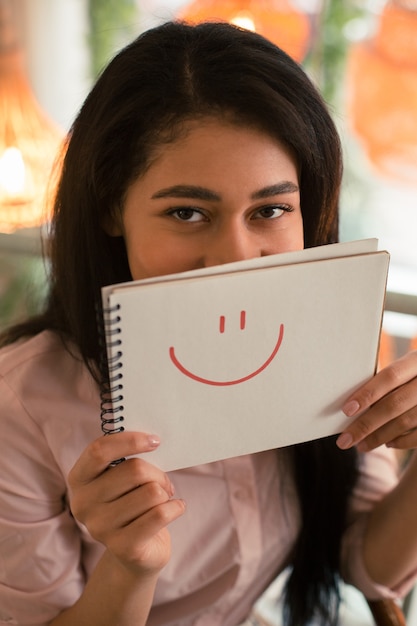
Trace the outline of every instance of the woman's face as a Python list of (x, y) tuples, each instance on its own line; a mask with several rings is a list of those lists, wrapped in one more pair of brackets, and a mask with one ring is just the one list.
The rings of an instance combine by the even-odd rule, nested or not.
[(198, 122), (189, 122), (185, 133), (176, 141), (163, 147), (149, 169), (130, 186), (119, 222), (114, 222), (108, 230), (111, 235), (124, 235), (132, 278), (137, 279), (178, 272), (295, 250), (303, 249), (303, 224), (301, 211), (298, 175), (295, 159), (285, 147), (269, 136), (255, 129), (235, 125), (219, 120), (208, 119)]

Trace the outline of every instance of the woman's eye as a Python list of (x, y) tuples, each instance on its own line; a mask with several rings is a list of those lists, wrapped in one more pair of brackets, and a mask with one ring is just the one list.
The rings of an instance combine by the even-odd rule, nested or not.
[(179, 208), (169, 211), (169, 215), (174, 216), (177, 220), (182, 221), (193, 222), (197, 222), (205, 220), (205, 216), (199, 210), (192, 208), (186, 207), (182, 207), (184, 208)]
[(288, 212), (292, 210), (290, 206), (286, 205), (270, 205), (261, 208), (257, 210), (254, 214), (254, 219), (272, 219), (280, 217), (283, 213)]

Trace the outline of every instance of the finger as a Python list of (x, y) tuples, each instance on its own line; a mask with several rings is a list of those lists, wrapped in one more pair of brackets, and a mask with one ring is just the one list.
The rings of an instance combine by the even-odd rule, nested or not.
[(169, 559), (170, 547), (170, 537), (167, 526), (181, 516), (186, 510), (184, 500), (171, 500), (170, 501), (151, 511), (134, 522), (126, 528), (112, 534), (107, 545), (108, 549), (119, 559), (123, 561), (125, 565), (144, 568), (149, 571), (155, 568), (159, 569), (165, 565)]
[(413, 351), (398, 359), (380, 371), (371, 379), (352, 394), (347, 400), (342, 408), (343, 412), (350, 418), (361, 413), (366, 410), (391, 391), (396, 388), (410, 381), (417, 376), (417, 351)]
[(143, 558), (143, 554), (146, 545), (150, 542), (171, 523), (184, 514), (186, 507), (184, 500), (180, 499), (171, 499), (165, 503), (153, 508), (143, 515), (139, 517), (126, 527), (114, 532), (109, 539), (108, 547), (115, 552), (117, 551), (119, 555), (123, 555), (123, 546), (125, 546), (125, 551), (124, 558), (127, 560), (139, 560)]
[(94, 489), (97, 499), (103, 502), (111, 502), (132, 491), (148, 483), (158, 483), (171, 498), (174, 493), (174, 488), (167, 474), (153, 464), (149, 463), (142, 458), (129, 458), (123, 463), (102, 473), (94, 482)]
[(169, 493), (157, 482), (148, 482), (148, 483), (133, 490), (114, 501), (106, 504), (100, 503), (94, 508), (87, 508), (84, 516), (78, 514), (77, 518), (87, 526), (91, 535), (97, 540), (106, 544), (106, 539), (116, 530), (122, 529), (128, 526), (137, 519), (150, 511), (152, 508), (157, 507), (169, 501), (171, 497)]
[[(350, 399), (345, 405), (343, 409), (346, 415), (351, 416), (355, 414), (360, 415), (341, 434), (337, 440), (337, 445), (342, 449), (347, 449), (362, 441), (387, 423), (413, 409), (417, 403), (417, 361), (416, 357), (417, 352), (414, 352), (395, 362), (396, 368), (391, 365), (383, 370), (355, 393), (358, 401)], [(379, 443), (386, 443), (386, 438)]]
[(160, 443), (159, 438), (155, 435), (151, 435), (143, 433), (125, 431), (101, 437), (92, 442), (83, 452), (69, 474), (70, 483), (81, 484), (90, 482), (106, 471), (113, 460), (117, 458), (125, 457), (154, 450)]
[[(414, 427), (415, 407), (417, 403), (417, 378), (413, 380), (390, 393), (377, 402), (349, 425), (338, 438), (336, 442), (341, 449), (346, 449), (361, 443), (361, 452), (387, 442)], [(389, 431), (384, 430), (385, 425), (389, 425)], [(369, 444), (368, 449), (365, 444)]]
[(365, 452), (378, 447), (383, 444), (388, 444), (392, 441), (404, 435), (407, 436), (417, 428), (417, 410), (415, 406), (412, 409), (391, 420), (376, 430), (360, 442), (357, 447), (360, 452)]
[(390, 441), (386, 444), (388, 448), (393, 448), (399, 450), (406, 450), (413, 449), (417, 448), (417, 429), (415, 429), (398, 437)]

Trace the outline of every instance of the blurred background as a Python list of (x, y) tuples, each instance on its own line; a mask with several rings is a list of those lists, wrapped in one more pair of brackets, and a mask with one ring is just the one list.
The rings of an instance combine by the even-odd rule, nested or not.
[(47, 261), (43, 261), (40, 236), (46, 232), (48, 218), (44, 195), (53, 187), (48, 177), (57, 150), (97, 75), (115, 53), (140, 32), (172, 18), (181, 17), (194, 21), (217, 17), (260, 32), (274, 41), (300, 62), (323, 93), (340, 131), (345, 153), (345, 173), (341, 204), (341, 239), (345, 241), (368, 237), (378, 237), (381, 249), (390, 251), (391, 261), (381, 358), (384, 362), (409, 349), (417, 334), (417, 0), (198, 0), (191, 2), (176, 0), (0, 0), (0, 329), (39, 309), (44, 296)]
[[(345, 156), (345, 173), (341, 201), (341, 241), (377, 237), (381, 248), (390, 251), (391, 262), (381, 344), (380, 366), (417, 345), (417, 0), (196, 0), (192, 2), (181, 0), (0, 0), (0, 329), (39, 310), (45, 296), (48, 261), (42, 257), (42, 239), (47, 234), (48, 219), (47, 198), (53, 190), (52, 164), (77, 112), (98, 74), (116, 52), (142, 31), (177, 17), (194, 21), (216, 17), (258, 31), (282, 47), (302, 65), (324, 95), (341, 135)], [(417, 597), (407, 599), (409, 624), (417, 624)], [(362, 624), (348, 616), (346, 624)]]

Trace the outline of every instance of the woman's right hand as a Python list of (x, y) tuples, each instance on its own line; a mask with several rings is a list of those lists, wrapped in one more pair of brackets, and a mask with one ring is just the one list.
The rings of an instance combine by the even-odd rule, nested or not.
[(141, 458), (130, 458), (114, 466), (109, 466), (114, 459), (151, 451), (160, 444), (157, 437), (135, 432), (124, 432), (101, 437), (90, 444), (84, 451), (72, 469), (69, 476), (71, 510), (76, 519), (85, 525), (93, 538), (102, 543), (125, 568), (139, 576), (156, 575), (170, 558), (170, 539), (167, 525), (183, 514), (185, 507), (184, 501), (173, 498), (173, 487), (166, 473)]

